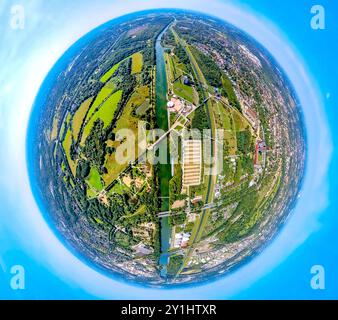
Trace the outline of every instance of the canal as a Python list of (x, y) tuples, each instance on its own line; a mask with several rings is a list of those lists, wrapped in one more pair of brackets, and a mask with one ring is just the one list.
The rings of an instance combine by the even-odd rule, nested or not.
[[(159, 35), (156, 41), (155, 47), (156, 61), (156, 119), (158, 128), (167, 131), (169, 128), (167, 106), (167, 81), (164, 54), (164, 48), (162, 47), (161, 40), (163, 35), (169, 27), (169, 24)], [(159, 169), (158, 173), (159, 177), (161, 211), (169, 211), (169, 182), (171, 178), (171, 173), (170, 156), (169, 156), (167, 139), (163, 139), (163, 141), (159, 143), (159, 148), (167, 148), (167, 156), (166, 163), (159, 164)], [(160, 219), (161, 232), (160, 230), (161, 240), (161, 253), (159, 261), (162, 277), (166, 277), (168, 260), (169, 255), (168, 252), (170, 245), (170, 238), (171, 230), (168, 217), (164, 217)]]

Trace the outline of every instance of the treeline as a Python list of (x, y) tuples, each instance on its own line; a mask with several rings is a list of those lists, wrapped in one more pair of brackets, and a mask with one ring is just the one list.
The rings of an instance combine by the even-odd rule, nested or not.
[(122, 90), (123, 91), (122, 96), (120, 100), (116, 109), (115, 114), (113, 121), (114, 122), (116, 121), (124, 106), (125, 106), (134, 90), (136, 85), (136, 81), (135, 76), (131, 74), (132, 63), (132, 59), (128, 59), (122, 63), (121, 64), (117, 71), (116, 78), (116, 85), (118, 90)]
[(152, 81), (152, 70), (155, 63), (155, 50), (153, 45), (150, 45), (152, 46), (146, 48), (143, 52), (143, 70), (141, 79), (142, 85), (149, 85)]
[(88, 200), (88, 207), (86, 211), (86, 216), (89, 222), (93, 225), (97, 227), (102, 230), (106, 230), (107, 231), (111, 229), (115, 222), (123, 213), (123, 208), (117, 204), (121, 203), (121, 199), (117, 198), (113, 200), (117, 202), (115, 203), (110, 208), (101, 203), (98, 199), (94, 198), (95, 199)]
[(190, 64), (190, 60), (185, 50), (181, 44), (176, 44), (176, 46), (174, 50), (174, 53), (184, 65), (188, 65)]
[(205, 129), (210, 129), (209, 121), (207, 116), (206, 109), (205, 110), (206, 106), (204, 105), (202, 105), (196, 109), (194, 113), (194, 116), (192, 120), (192, 128), (195, 128), (201, 131), (201, 132)]
[(242, 109), (240, 104), (238, 100), (232, 84), (229, 78), (224, 74), (222, 76), (222, 92), (228, 99), (230, 105), (235, 108), (242, 112)]
[(255, 148), (251, 133), (249, 129), (248, 128), (243, 131), (240, 131), (236, 133), (237, 141), (237, 147), (238, 151), (245, 155), (249, 153), (251, 153), (255, 151)]
[(213, 59), (213, 58), (202, 53), (194, 47), (192, 45), (190, 48), (194, 56), (197, 61), (202, 72), (205, 78), (210, 85), (214, 87), (219, 88), (222, 86), (222, 80), (221, 82), (222, 74), (222, 73), (218, 66)]
[(202, 53), (197, 49), (191, 45), (191, 50), (197, 61), (202, 72), (208, 83), (212, 86), (216, 88), (221, 88), (221, 93), (227, 97), (230, 105), (237, 109), (241, 112), (242, 111), (241, 106), (238, 100), (232, 84), (230, 80), (223, 71), (222, 72), (212, 57), (206, 55)]
[[(105, 161), (106, 150), (106, 146), (105, 142), (107, 139), (106, 131), (104, 129), (104, 125), (103, 120), (99, 119), (94, 122), (93, 127), (88, 137), (87, 137), (85, 145), (82, 150), (85, 157), (89, 162), (92, 166), (96, 166), (101, 174), (107, 173), (107, 169), (104, 167)], [(83, 174), (82, 170), (82, 166), (80, 169), (82, 174)]]
[(171, 226), (175, 226), (184, 224), (186, 220), (186, 213), (184, 212), (182, 212), (178, 214), (177, 213), (171, 214), (169, 217), (169, 223)]
[(253, 227), (256, 225), (257, 221), (255, 218), (255, 207), (259, 198), (258, 192), (254, 189), (248, 189), (246, 193), (242, 194), (242, 198), (240, 202), (232, 215), (236, 217), (239, 216), (241, 217), (234, 222), (232, 222), (232, 219), (227, 220), (224, 230), (219, 233), (220, 240), (226, 243), (232, 243), (240, 240), (251, 232)]
[(170, 179), (169, 184), (169, 188), (170, 204), (173, 204), (173, 202), (179, 199), (181, 194), (182, 186), (182, 169), (180, 164), (175, 164), (175, 175)]
[(167, 273), (170, 275), (174, 275), (178, 272), (182, 265), (183, 261), (183, 256), (181, 255), (174, 255), (169, 257), (169, 263), (167, 269)]
[(170, 29), (163, 35), (162, 42), (162, 46), (165, 47), (174, 47), (176, 45), (175, 38), (171, 30)]

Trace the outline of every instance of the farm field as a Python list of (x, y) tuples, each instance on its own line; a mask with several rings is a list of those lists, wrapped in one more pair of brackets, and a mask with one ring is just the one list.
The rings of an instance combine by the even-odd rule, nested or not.
[(143, 63), (143, 56), (141, 52), (137, 52), (131, 56), (132, 60), (132, 68), (131, 73), (134, 74), (140, 73), (142, 71)]
[(89, 98), (83, 102), (74, 115), (72, 122), (72, 126), (74, 141), (77, 141), (78, 139), (79, 134), (85, 118), (91, 104), (93, 100), (93, 97)]
[(76, 163), (71, 159), (70, 150), (72, 143), (73, 139), (72, 136), (72, 132), (70, 126), (69, 126), (66, 133), (65, 137), (62, 143), (63, 148), (67, 159), (68, 164), (71, 170), (72, 175), (75, 176), (76, 172)]
[(122, 91), (120, 90), (113, 94), (105, 101), (97, 112), (93, 114), (93, 115), (89, 121), (85, 126), (81, 142), (81, 144), (84, 144), (88, 135), (89, 135), (92, 128), (94, 124), (97, 119), (101, 119), (104, 123), (104, 127), (107, 127), (113, 119), (114, 115), (115, 112), (122, 95)]
[(118, 63), (113, 66), (106, 74), (102, 76), (100, 80), (102, 83), (106, 83), (114, 74), (120, 65), (122, 61)]
[[(149, 95), (149, 86), (143, 86), (137, 88), (126, 105), (120, 117), (116, 123), (115, 133), (122, 129), (127, 129), (132, 131), (136, 139), (135, 143), (137, 142), (138, 129), (138, 125), (139, 119), (132, 116), (134, 110), (148, 103)], [(104, 182), (108, 185), (118, 177), (119, 173), (125, 169), (129, 165), (127, 160), (126, 163), (120, 164), (116, 163), (115, 159), (116, 155), (114, 152), (112, 155), (107, 155), (105, 165), (109, 173), (103, 175)], [(137, 156), (137, 149), (135, 144), (135, 158)], [(134, 159), (134, 155), (130, 155), (130, 160)], [(121, 145), (117, 142), (116, 146)]]
[(58, 133), (58, 129), (59, 121), (58, 117), (55, 117), (53, 120), (53, 124), (50, 136), (51, 141), (55, 140), (57, 137)]

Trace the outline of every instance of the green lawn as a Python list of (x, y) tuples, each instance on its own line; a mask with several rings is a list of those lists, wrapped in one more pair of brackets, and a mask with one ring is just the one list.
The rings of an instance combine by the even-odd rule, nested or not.
[(116, 183), (109, 193), (109, 195), (113, 193), (116, 193), (122, 195), (129, 191), (129, 188), (123, 183), (117, 182), (119, 183)]
[(66, 122), (67, 126), (69, 124), (72, 117), (70, 113), (67, 113)]
[(192, 103), (194, 102), (194, 98), (193, 89), (192, 87), (184, 84), (179, 80), (177, 80), (174, 84), (174, 93), (184, 99)]
[(142, 71), (143, 63), (143, 56), (141, 52), (138, 52), (132, 55), (132, 69), (131, 73), (134, 74), (138, 73)]
[(120, 62), (114, 65), (106, 74), (101, 77), (100, 82), (105, 83), (111, 78), (120, 65), (121, 61)]
[(174, 65), (172, 60), (172, 56), (167, 53), (164, 53), (164, 55), (166, 63), (166, 72), (168, 80), (169, 83), (173, 82), (174, 78), (175, 80), (174, 69)]
[(232, 112), (235, 126), (235, 130), (237, 131), (241, 131), (245, 129), (250, 125), (244, 117), (238, 112), (234, 110)]
[(99, 192), (100, 191), (104, 188), (103, 187), (101, 180), (101, 177), (97, 169), (98, 168), (92, 167), (87, 181), (88, 185), (92, 188), (93, 188)]
[(122, 96), (122, 90), (119, 90), (109, 97), (104, 103), (101, 107), (92, 117), (86, 125), (84, 129), (83, 135), (81, 141), (81, 145), (85, 144), (86, 139), (90, 133), (92, 128), (94, 124), (97, 119), (101, 119), (104, 123), (104, 127), (107, 127), (113, 119), (117, 106)]
[(87, 196), (90, 200), (91, 199), (95, 197), (96, 197), (96, 194), (91, 188), (87, 188)]
[(108, 82), (101, 90), (96, 97), (94, 102), (88, 113), (87, 117), (85, 118), (88, 120), (90, 120), (91, 116), (97, 111), (97, 109), (109, 95), (113, 92), (114, 88), (114, 85), (110, 82)]

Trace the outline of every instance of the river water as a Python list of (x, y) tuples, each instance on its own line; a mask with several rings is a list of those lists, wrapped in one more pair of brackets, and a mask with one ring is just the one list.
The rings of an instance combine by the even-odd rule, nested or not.
[[(159, 35), (156, 41), (155, 47), (156, 57), (156, 118), (158, 127), (166, 132), (169, 128), (167, 106), (167, 83), (164, 53), (164, 49), (161, 44), (161, 40), (164, 33), (165, 33), (169, 26), (167, 26)], [(159, 164), (159, 179), (161, 199), (161, 211), (169, 211), (169, 181), (171, 177), (171, 167), (168, 152), (167, 159), (167, 164)], [(161, 276), (165, 277), (167, 272), (168, 256), (168, 250), (170, 246), (170, 239), (171, 229), (169, 225), (168, 217), (164, 217), (160, 219), (161, 231), (161, 253), (159, 261), (161, 269)], [(166, 147), (167, 142), (165, 138), (159, 145), (159, 147)]]

